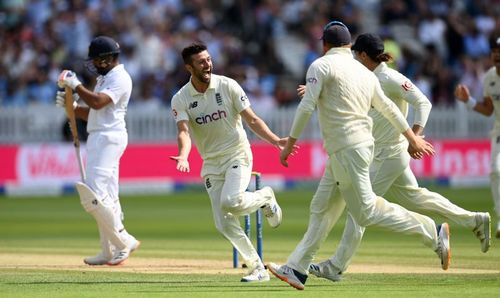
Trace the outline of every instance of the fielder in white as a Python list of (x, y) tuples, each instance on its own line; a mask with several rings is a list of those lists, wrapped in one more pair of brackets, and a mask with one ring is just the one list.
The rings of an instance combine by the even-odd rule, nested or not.
[[(486, 73), (483, 83), (483, 101), (478, 101), (471, 96), (468, 87), (460, 83), (455, 90), (455, 95), (458, 100), (465, 103), (468, 108), (485, 116), (490, 116), (494, 113), (495, 121), (494, 126), (490, 134), (491, 140), (491, 170), (490, 177), (492, 194), (494, 205), (494, 209), (498, 218), (500, 218), (500, 32), (496, 31), (490, 36), (490, 46), (491, 52), (490, 57), (493, 65)], [(500, 221), (497, 221), (496, 237), (500, 239)]]
[(271, 227), (275, 228), (280, 225), (282, 218), (281, 210), (270, 187), (265, 187), (254, 192), (246, 191), (251, 179), (253, 157), (248, 139), (242, 124), (242, 118), (254, 133), (281, 150), (288, 138), (278, 138), (268, 127), (251, 109), (249, 99), (238, 83), (228, 77), (212, 74), (212, 61), (205, 45), (195, 43), (183, 49), (182, 55), (185, 66), (191, 75), (190, 81), (174, 95), (171, 106), (178, 130), (178, 155), (170, 157), (177, 162), (176, 169), (182, 172), (190, 172), (188, 158), (191, 148), (191, 133), (203, 161), (201, 175), (210, 198), (216, 229), (229, 240), (242, 256), (249, 269), (249, 274), (241, 279), (242, 282), (260, 282), (269, 280), (269, 276), (253, 245), (240, 226), (239, 216), (247, 215), (261, 208)]
[(431, 218), (409, 211), (398, 205), (387, 201), (373, 192), (368, 169), (373, 158), (374, 143), (372, 133), (372, 121), (368, 114), (372, 106), (386, 117), (395, 128), (407, 138), (417, 154), (433, 154), (434, 150), (431, 145), (413, 133), (404, 117), (393, 102), (385, 96), (375, 75), (359, 62), (355, 60), (351, 52), (351, 37), (348, 29), (343, 23), (335, 21), (326, 25), (323, 32), (323, 47), (324, 55), (313, 62), (307, 71), (305, 95), (298, 107), (287, 144), (281, 153), (280, 159), (284, 167), (288, 165), (288, 158), (297, 139), (307, 124), (317, 105), (319, 121), (325, 149), (329, 157), (324, 174), (317, 191), (312, 200), (308, 230), (294, 251), (289, 257), (286, 265), (268, 264), (268, 269), (276, 276), (297, 289), (302, 290), (306, 281), (309, 267), (314, 255), (343, 211), (343, 199), (353, 220), (362, 227), (374, 225), (402, 233), (420, 235), (423, 243), (437, 253), (441, 261), (443, 269), (447, 269), (450, 263), (449, 228), (447, 223), (437, 226)]
[[(440, 215), (457, 224), (470, 229), (479, 238), (482, 252), (487, 252), (490, 245), (490, 213), (471, 212), (457, 206), (439, 194), (420, 187), (409, 165), (410, 155), (407, 150), (408, 143), (389, 121), (378, 111), (371, 109), (369, 115), (373, 120), (373, 134), (375, 141), (374, 159), (370, 167), (370, 177), (374, 193), (381, 196), (385, 195), (399, 199), (406, 206), (418, 212), (427, 211)], [(385, 62), (393, 59), (390, 55), (384, 52), (384, 44), (379, 36), (372, 34), (361, 34), (356, 40), (352, 48), (357, 59), (377, 76), (384, 92), (396, 105), (406, 118), (410, 103), (415, 111), (413, 130), (417, 136), (422, 133), (428, 118), (432, 105), (426, 97), (410, 80), (400, 73), (388, 67)], [(359, 225), (353, 220), (352, 216), (348, 216), (341, 241), (334, 256), (329, 259), (318, 264), (310, 264), (309, 273), (335, 281), (340, 281), (342, 272), (346, 270), (352, 258), (360, 245), (365, 228)], [(410, 146), (410, 150), (416, 159), (420, 157)]]
[[(119, 162), (128, 142), (128, 136), (124, 119), (132, 89), (132, 80), (118, 58), (120, 51), (118, 43), (108, 36), (100, 36), (93, 39), (89, 47), (87, 66), (98, 75), (94, 91), (85, 88), (78, 79), (74, 72), (67, 70), (62, 71), (57, 82), (60, 88), (69, 87), (74, 91), (73, 102), (76, 117), (88, 121), (87, 130), (89, 134), (87, 144), (86, 180), (84, 184), (79, 182), (75, 185), (80, 196), (81, 203), (85, 210), (93, 216), (97, 222), (100, 238), (101, 252), (95, 256), (85, 258), (84, 262), (89, 265), (118, 265), (127, 259), (132, 251), (139, 247), (140, 242), (126, 231), (123, 224), (123, 215), (119, 199), (118, 186)], [(56, 104), (64, 108), (64, 92), (58, 92)], [(80, 98), (87, 106), (81, 106), (76, 103)]]

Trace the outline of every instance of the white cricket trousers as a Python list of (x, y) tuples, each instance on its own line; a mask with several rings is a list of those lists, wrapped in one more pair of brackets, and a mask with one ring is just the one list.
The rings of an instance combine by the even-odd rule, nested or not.
[(493, 197), (494, 207), (497, 217), (500, 218), (500, 135), (494, 135), (491, 139), (491, 171), (490, 176), (492, 196)]
[(211, 201), (213, 216), (216, 228), (224, 237), (228, 239), (241, 255), (247, 266), (251, 269), (264, 266), (250, 240), (246, 235), (240, 224), (239, 216), (241, 216), (253, 213), (268, 202), (268, 198), (264, 196), (261, 190), (253, 192), (246, 191), (249, 185), (251, 179), (252, 165), (252, 157), (251, 152), (245, 152), (229, 159), (217, 161), (213, 160), (205, 161), (202, 172), (205, 186)]
[[(373, 193), (369, 175), (369, 167), (373, 154), (373, 142), (365, 142), (342, 150), (332, 155), (318, 189), (311, 203), (311, 212), (309, 226), (302, 240), (288, 259), (287, 264), (294, 269), (307, 275), (309, 265), (320, 246), (339, 217), (343, 210), (343, 205), (338, 202), (339, 198), (343, 198), (350, 214), (348, 218), (364, 226), (376, 225), (390, 230), (407, 234), (417, 234), (421, 236), (424, 244), (434, 250), (437, 250), (437, 231), (434, 221), (428, 217), (407, 210), (399, 205), (391, 203)], [(313, 211), (313, 206), (328, 206), (329, 212), (321, 212)], [(337, 192), (337, 186), (341, 196)]]
[[(401, 147), (396, 154), (393, 153), (395, 148), (380, 149), (381, 155), (376, 156), (370, 167), (370, 175), (373, 191), (378, 195), (394, 198), (410, 209), (418, 212), (422, 211), (435, 213), (444, 217), (457, 224), (472, 230), (475, 226), (475, 213), (469, 211), (457, 206), (441, 195), (430, 191), (425, 188), (419, 187), (418, 183), (410, 167), (410, 155)], [(342, 237), (335, 254), (330, 260), (333, 265), (341, 271), (345, 271), (359, 246), (365, 229), (356, 223), (351, 216), (348, 216)]]
[[(117, 226), (115, 227), (120, 233), (120, 238), (123, 238), (125, 244), (135, 239), (125, 231), (123, 224), (123, 215), (119, 199), (119, 186), (118, 182), (119, 174), (119, 163), (128, 143), (128, 135), (126, 131), (108, 131), (102, 132), (90, 132), (87, 141), (86, 184), (90, 187), (99, 198), (104, 199), (109, 198), (113, 205), (113, 212), (116, 218), (115, 222)], [(101, 246), (106, 254), (112, 250), (112, 246), (100, 227), (99, 228)]]
[(288, 258), (287, 265), (303, 274), (307, 274), (309, 266), (315, 257), (316, 253), (343, 212), (345, 208), (345, 202), (341, 195), (331, 167), (331, 159), (329, 158), (326, 163), (325, 170), (310, 204), (310, 214), (308, 228), (302, 239)]

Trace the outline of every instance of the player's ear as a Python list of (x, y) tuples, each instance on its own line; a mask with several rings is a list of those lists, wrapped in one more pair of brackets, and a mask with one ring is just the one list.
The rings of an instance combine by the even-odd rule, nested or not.
[(355, 54), (356, 52), (356, 56), (359, 61), (365, 61), (367, 57), (367, 56), (366, 52), (362, 51), (356, 51)]
[(184, 64), (186, 69), (191, 73), (193, 72), (193, 68), (192, 65), (188, 64)]

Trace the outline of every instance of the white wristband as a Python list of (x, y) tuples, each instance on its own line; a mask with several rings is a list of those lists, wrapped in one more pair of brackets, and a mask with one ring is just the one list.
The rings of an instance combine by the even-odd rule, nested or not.
[(465, 103), (468, 109), (473, 110), (477, 103), (476, 99), (472, 97), (469, 97), (468, 101), (466, 102)]

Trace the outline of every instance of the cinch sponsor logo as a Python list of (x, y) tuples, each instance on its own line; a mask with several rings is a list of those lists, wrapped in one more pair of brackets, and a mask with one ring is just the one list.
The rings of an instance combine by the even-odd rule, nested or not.
[(196, 118), (195, 121), (196, 123), (201, 125), (204, 124), (205, 124), (222, 119), (222, 118), (226, 118), (227, 116), (226, 112), (223, 110), (218, 110), (218, 111), (211, 114), (205, 115), (201, 115), (201, 116)]

